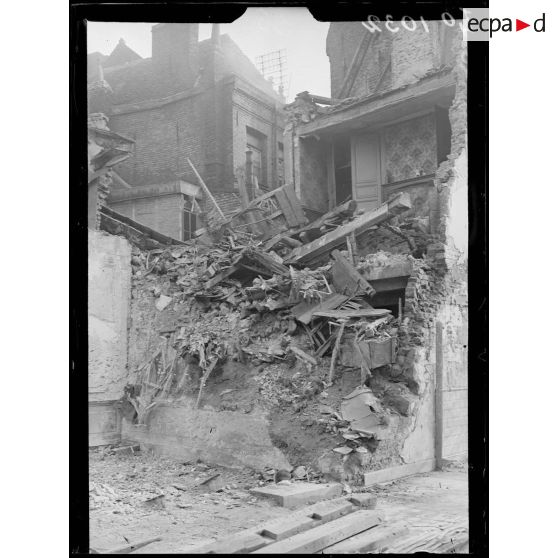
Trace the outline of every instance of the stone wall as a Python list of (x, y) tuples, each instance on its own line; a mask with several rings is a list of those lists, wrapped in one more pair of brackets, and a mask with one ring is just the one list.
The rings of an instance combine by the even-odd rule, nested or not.
[(131, 284), (131, 247), (126, 239), (90, 229), (88, 236), (88, 293), (89, 395), (90, 401), (109, 401), (121, 398), (127, 377), (128, 324)]
[(150, 414), (148, 426), (142, 425), (133, 425), (124, 420), (122, 437), (140, 442), (145, 449), (152, 449), (157, 453), (192, 462), (199, 458), (205, 462), (235, 468), (246, 467), (260, 469), (267, 467), (278, 469), (289, 469), (290, 465), (281, 451), (274, 446), (269, 436), (267, 418), (262, 414), (227, 411), (217, 411), (207, 408), (196, 410), (190, 401), (177, 404), (165, 404), (158, 407)]

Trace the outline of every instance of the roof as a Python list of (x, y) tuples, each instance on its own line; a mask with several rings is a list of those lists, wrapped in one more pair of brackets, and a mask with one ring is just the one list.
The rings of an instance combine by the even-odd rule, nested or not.
[[(107, 66), (103, 61), (104, 77), (113, 90), (113, 105), (119, 105), (159, 99), (184, 91), (183, 87), (178, 81), (174, 82), (160, 79), (153, 64), (152, 58), (139, 58), (118, 66)], [(280, 98), (271, 85), (262, 75), (251, 61), (228, 35), (220, 35), (221, 51), (223, 58), (223, 73), (217, 79), (233, 74), (240, 76), (262, 92), (279, 102)], [(200, 67), (207, 67), (208, 59), (212, 52), (212, 44), (211, 39), (199, 42), (199, 53)]]
[(309, 122), (301, 124), (298, 129), (298, 134), (303, 136), (320, 132), (335, 132), (350, 129), (365, 128), (371, 125), (385, 124), (396, 119), (437, 105), (444, 106), (450, 104), (455, 92), (455, 77), (450, 68), (446, 67), (439, 70), (433, 71), (412, 84), (407, 84), (399, 88), (379, 93), (372, 94), (357, 98), (348, 98), (337, 104), (323, 109)]
[(102, 61), (103, 68), (117, 66), (140, 60), (142, 57), (125, 44), (125, 40), (121, 38), (119, 42), (110, 55), (106, 59)]

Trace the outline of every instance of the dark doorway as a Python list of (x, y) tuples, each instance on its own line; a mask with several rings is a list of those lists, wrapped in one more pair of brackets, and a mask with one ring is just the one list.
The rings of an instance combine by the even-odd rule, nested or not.
[(349, 138), (337, 138), (334, 143), (334, 162), (336, 193), (336, 205), (338, 205), (352, 199), (352, 186), (351, 163), (351, 150)]

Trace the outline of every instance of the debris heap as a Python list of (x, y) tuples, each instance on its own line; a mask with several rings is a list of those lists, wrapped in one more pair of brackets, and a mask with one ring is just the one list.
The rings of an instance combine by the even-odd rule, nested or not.
[[(379, 402), (366, 416), (353, 417), (345, 408), (361, 400), (377, 399), (368, 387), (376, 369), (396, 364), (399, 331), (403, 326), (401, 313), (396, 317), (391, 309), (373, 307), (371, 301), (375, 291), (366, 277), (370, 270), (381, 268), (389, 256), (378, 253), (358, 256), (356, 238), (370, 233), (370, 229), (411, 209), (407, 194), (399, 194), (378, 209), (358, 213), (354, 201), (343, 204), (311, 223), (304, 219), (296, 197), (279, 189), (252, 201), (249, 206), (231, 217), (199, 232), (197, 238), (180, 245), (167, 246), (148, 251), (135, 248), (133, 258), (134, 280), (151, 293), (157, 313), (173, 315), (166, 326), (155, 332), (157, 344), (146, 360), (135, 367), (124, 398), (133, 408), (135, 423), (145, 424), (151, 411), (161, 403), (188, 397), (200, 407), (208, 379), (228, 361), (235, 361), (259, 370), (255, 383), (262, 398), (275, 405), (291, 404), (298, 408), (336, 383), (341, 366), (360, 370), (360, 392), (350, 395), (337, 412), (332, 410), (322, 421), (330, 432), (341, 435), (345, 445), (336, 449), (337, 453), (368, 452), (381, 436), (389, 421)], [(283, 371), (296, 365), (299, 371), (286, 380)], [(399, 256), (402, 264), (415, 263), (411, 255)]]

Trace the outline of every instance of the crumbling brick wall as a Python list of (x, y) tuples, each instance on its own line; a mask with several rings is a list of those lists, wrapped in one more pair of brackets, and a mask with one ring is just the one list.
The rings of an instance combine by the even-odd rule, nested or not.
[[(458, 25), (451, 27), (440, 21), (427, 21), (427, 31), (422, 24), (417, 22), (416, 29), (412, 31), (407, 30), (398, 22), (392, 22), (392, 28), (399, 27), (398, 32), (391, 32), (384, 22), (377, 23), (381, 31), (375, 31), (372, 35), (369, 46), (351, 88), (346, 92), (345, 97), (358, 97), (404, 86), (415, 82), (435, 69), (452, 62), (451, 58), (455, 53), (452, 47), (453, 41), (461, 35)], [(348, 73), (354, 56), (366, 35), (371, 33), (359, 22), (336, 22), (331, 24), (327, 38), (327, 53), (330, 61), (331, 77), (331, 93), (333, 98), (339, 98), (343, 84)]]
[[(394, 254), (413, 254), (412, 244), (422, 252), (421, 265), (415, 266), (406, 286), (403, 320), (398, 336), (399, 345), (396, 362), (389, 371), (394, 380), (403, 381), (418, 398), (411, 414), (395, 423), (389, 440), (381, 440), (366, 468), (372, 469), (432, 459), (435, 454), (434, 440), (435, 416), (434, 396), (436, 385), (436, 322), (442, 327), (442, 362), (437, 364), (443, 369), (443, 433), (442, 454), (444, 458), (462, 457), (467, 455), (467, 342), (468, 328), (467, 267), (468, 228), (467, 215), (466, 84), (466, 56), (458, 37), (453, 37), (452, 55), (456, 61), (456, 94), (449, 112), (451, 128), (451, 153), (436, 171), (434, 185), (438, 199), (438, 215), (431, 228), (424, 230), (412, 210), (394, 221), (411, 240), (411, 244), (385, 226), (378, 227), (359, 239), (359, 252), (363, 254), (381, 250)], [(404, 224), (415, 221), (409, 228)]]

